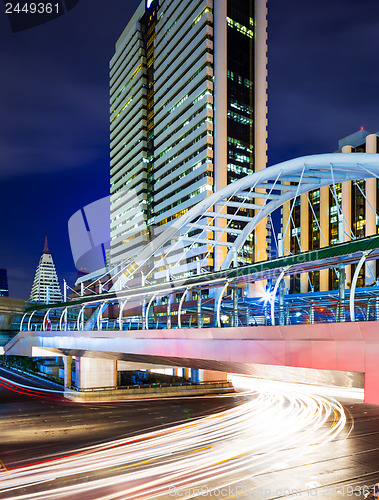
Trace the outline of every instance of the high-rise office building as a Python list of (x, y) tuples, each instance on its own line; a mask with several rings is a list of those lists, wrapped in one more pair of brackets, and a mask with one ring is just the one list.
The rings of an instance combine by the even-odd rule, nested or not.
[[(288, 232), (284, 238), (284, 247), (294, 253), (320, 248), (339, 243), (340, 237), (344, 241), (373, 235), (378, 233), (379, 225), (376, 214), (379, 210), (379, 184), (376, 178), (336, 183), (335, 191), (326, 186), (302, 195), (296, 199)], [(290, 290), (306, 292), (313, 286), (316, 291), (324, 291), (338, 288), (338, 270), (332, 269), (326, 269), (320, 271), (291, 277)], [(337, 152), (346, 153), (362, 152), (379, 153), (379, 139), (378, 134), (372, 134), (362, 129), (338, 141), (340, 146)], [(377, 261), (370, 261), (362, 268), (358, 279), (357, 286), (364, 286), (375, 284), (378, 274)], [(347, 286), (351, 281), (356, 265), (350, 265), (345, 268)], [(292, 205), (289, 203), (283, 206), (283, 225), (286, 225)], [(338, 218), (339, 206), (343, 214), (343, 232)]]
[(0, 269), (0, 296), (3, 296), (8, 297), (9, 295), (8, 285), (7, 270), (5, 269)]
[(44, 303), (55, 303), (62, 302), (62, 296), (55, 267), (53, 261), (52, 257), (49, 251), (46, 236), (45, 241), (44, 249), (38, 265), (37, 267), (29, 300), (33, 302)]
[[(111, 162), (111, 263), (115, 265), (134, 255), (174, 220), (210, 194), (237, 179), (266, 167), (267, 59), (266, 0), (143, 0), (116, 44), (116, 50), (110, 64)], [(257, 250), (262, 260), (267, 256), (267, 221), (265, 220), (244, 247), (242, 254), (245, 261), (252, 261)], [(188, 268), (196, 269), (196, 257), (208, 255), (202, 265), (206, 269), (219, 268), (222, 257), (215, 254), (209, 244), (199, 244), (193, 248)], [(238, 230), (243, 223), (236, 220), (233, 227)]]

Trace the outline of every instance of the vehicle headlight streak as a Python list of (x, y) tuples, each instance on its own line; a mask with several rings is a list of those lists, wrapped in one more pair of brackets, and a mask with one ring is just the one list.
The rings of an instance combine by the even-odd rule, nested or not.
[(0, 497), (17, 500), (80, 498), (102, 500), (132, 500), (167, 497), (168, 490), (174, 487), (180, 489), (223, 486), (272, 470), (280, 451), (280, 460), (290, 463), (291, 458), (310, 450), (311, 445), (320, 445), (337, 437), (346, 426), (346, 417), (342, 406), (336, 401), (325, 397), (292, 392), (287, 392), (267, 387), (264, 393), (251, 392), (251, 399), (238, 405), (234, 408), (169, 428), (107, 443), (100, 446), (78, 450), (71, 455), (33, 465), (13, 469), (0, 473)]

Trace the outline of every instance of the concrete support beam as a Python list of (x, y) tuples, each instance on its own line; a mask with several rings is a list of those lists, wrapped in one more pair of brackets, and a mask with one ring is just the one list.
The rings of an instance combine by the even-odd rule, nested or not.
[(63, 356), (62, 359), (63, 359), (64, 369), (64, 387), (70, 387), (72, 384), (72, 356)]
[[(218, 0), (217, 7), (214, 11), (214, 42), (217, 47), (217, 51), (215, 51), (214, 68), (214, 91), (215, 95), (214, 122), (215, 146), (214, 153), (214, 190), (215, 192), (227, 185), (227, 26), (226, 22), (227, 12), (227, 0)], [(216, 245), (214, 248), (214, 269), (219, 271), (227, 253), (227, 247)], [(215, 225), (219, 227), (226, 227), (227, 221), (223, 218), (216, 218)], [(226, 242), (227, 238), (226, 233), (217, 236), (217, 232), (213, 237)], [(222, 206), (215, 206), (216, 211), (220, 211)], [(221, 211), (226, 212), (225, 207)]]
[(76, 387), (79, 389), (84, 389), (104, 387), (116, 387), (117, 383), (117, 361), (115, 360), (81, 357), (76, 357), (75, 361), (76, 373)]
[(202, 382), (218, 382), (222, 381), (225, 382), (227, 381), (227, 374), (228, 373), (219, 371), (209, 370), (200, 369), (199, 372), (199, 381)]

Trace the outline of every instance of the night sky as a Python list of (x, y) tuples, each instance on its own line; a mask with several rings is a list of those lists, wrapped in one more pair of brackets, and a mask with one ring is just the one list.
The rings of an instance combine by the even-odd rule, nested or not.
[[(87, 204), (109, 194), (109, 101), (108, 70), (115, 44), (140, 0), (81, 0), (77, 6), (59, 18), (28, 30), (13, 33), (1, 2), (0, 23), (0, 179), (1, 183), (0, 268), (7, 268), (11, 297), (28, 298), (46, 234), (60, 280), (65, 278), (72, 287), (77, 276), (70, 249), (67, 223), (72, 214)], [(378, 95), (379, 83), (379, 1), (373, 0), (269, 0), (268, 54), (269, 114), (268, 120), (269, 165), (297, 156), (335, 151), (338, 146), (338, 140), (362, 127), (371, 132), (379, 131)]]

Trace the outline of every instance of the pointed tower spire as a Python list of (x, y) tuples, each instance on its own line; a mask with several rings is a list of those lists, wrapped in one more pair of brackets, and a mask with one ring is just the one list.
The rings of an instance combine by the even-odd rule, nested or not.
[(48, 248), (47, 237), (45, 237), (44, 249), (37, 268), (36, 271), (29, 300), (33, 302), (44, 303), (48, 304), (51, 303), (57, 303), (62, 301), (62, 297), (57, 275), (53, 260)]
[(47, 235), (45, 237), (45, 242), (44, 247), (43, 254), (48, 254), (50, 253), (48, 248)]

